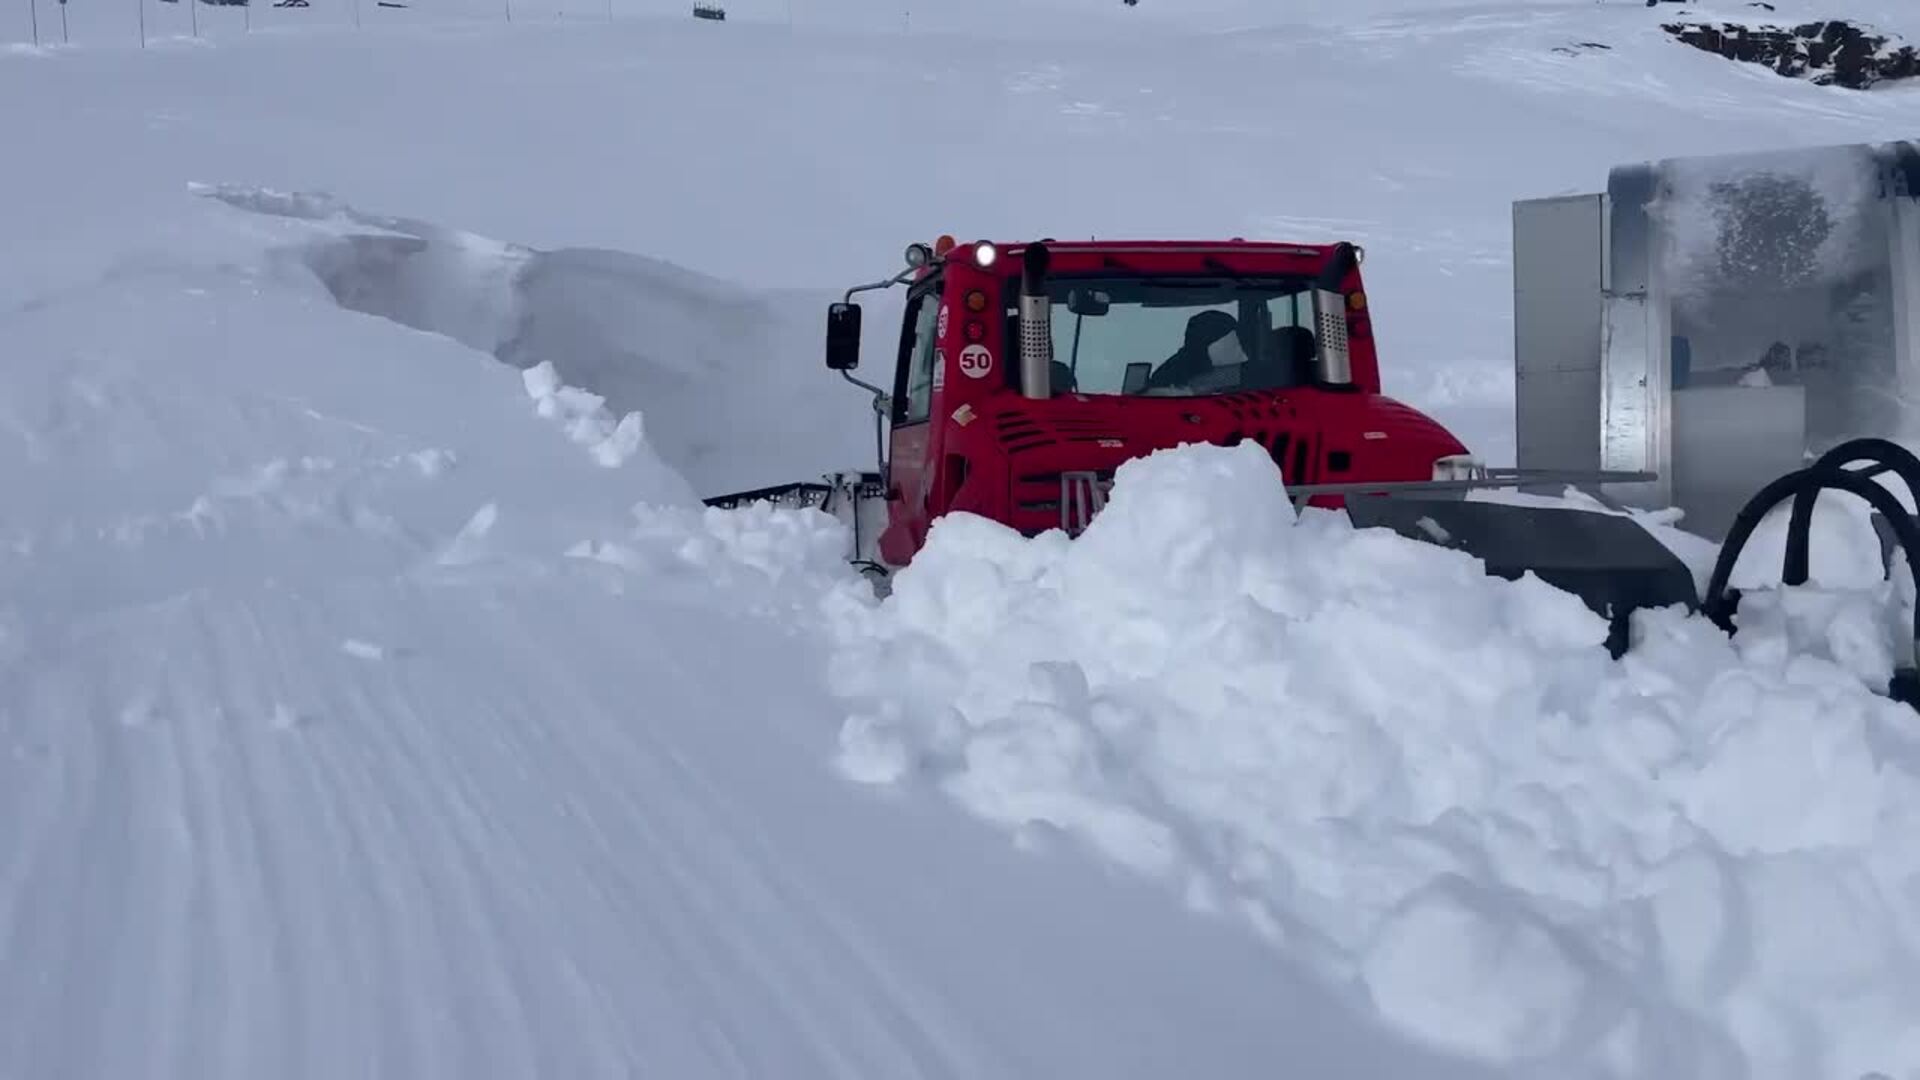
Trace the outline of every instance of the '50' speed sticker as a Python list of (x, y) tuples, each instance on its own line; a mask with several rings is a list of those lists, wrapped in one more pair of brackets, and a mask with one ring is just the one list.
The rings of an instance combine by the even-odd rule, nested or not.
[(986, 346), (978, 344), (970, 344), (961, 351), (958, 362), (961, 372), (968, 377), (976, 379), (985, 377), (993, 371), (994, 359), (991, 352)]

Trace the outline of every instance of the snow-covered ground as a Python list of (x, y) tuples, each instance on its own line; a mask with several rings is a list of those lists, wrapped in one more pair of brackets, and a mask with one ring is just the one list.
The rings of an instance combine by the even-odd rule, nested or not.
[[(1912, 590), (1822, 568), (1832, 592), (1749, 599), (1732, 643), (1699, 619), (1652, 618), (1628, 661), (1609, 663), (1585, 608), (1536, 584), (1483, 581), (1466, 559), (1291, 512), (1258, 454), (1187, 450), (1130, 466), (1097, 528), (1072, 546), (951, 519), (883, 604), (839, 560), (835, 528), (812, 514), (702, 511), (698, 495), (867, 463), (873, 435), (865, 396), (820, 369), (821, 308), (841, 288), (891, 273), (905, 241), (937, 235), (1239, 235), (1361, 240), (1389, 383), (1496, 461), (1511, 459), (1509, 201), (1599, 185), (1614, 162), (1674, 154), (1910, 136), (1916, 90), (1847, 94), (1740, 68), (1670, 42), (1634, 3), (1300, 5), (1289, 24), (1230, 0), (1170, 12), (1092, 3), (954, 14), (766, 0), (715, 26), (664, 8), (391, 10), (347, 7), (201, 11), (203, 38), (180, 39), (190, 8), (124, 5), (68, 6), (75, 47), (0, 52), (0, 364), (0, 1076), (1159, 1076), (1920, 1077), (1920, 754), (1911, 713), (1881, 699)], [(890, 337), (885, 302), (869, 305), (870, 356)]]
[(0, 659), (0, 1076), (15, 1077), (997, 1076), (1263, 1074), (1271, 1061), (1324, 1058), (1396, 1073), (1478, 1076), (1407, 1048), (1372, 1019), (1322, 999), (1289, 964), (1250, 951), (1230, 928), (1182, 919), (1173, 898), (1070, 860), (1028, 860), (936, 805), (890, 805), (838, 779), (830, 765), (839, 722), (816, 620), (791, 616), (861, 584), (820, 547), (835, 539), (804, 519), (701, 513), (627, 426), (537, 368), (524, 375), (453, 341), (341, 313), (304, 265), (260, 258), (260, 243), (307, 244), (306, 224), (213, 219), (177, 250), (127, 263), (80, 287), (6, 309), (4, 544)]

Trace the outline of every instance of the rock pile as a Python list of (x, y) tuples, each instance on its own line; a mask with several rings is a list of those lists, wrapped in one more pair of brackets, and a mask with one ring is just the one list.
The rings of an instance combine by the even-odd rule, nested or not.
[(1750, 27), (1731, 23), (1714, 24), (1681, 22), (1662, 24), (1665, 31), (1688, 45), (1738, 61), (1765, 65), (1785, 77), (1804, 78), (1818, 84), (1864, 90), (1877, 84), (1920, 76), (1920, 49), (1843, 20), (1827, 20), (1786, 28), (1771, 26)]

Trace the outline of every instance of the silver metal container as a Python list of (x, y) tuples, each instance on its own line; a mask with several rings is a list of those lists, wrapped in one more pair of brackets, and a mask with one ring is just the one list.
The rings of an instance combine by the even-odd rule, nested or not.
[(1662, 160), (1615, 167), (1604, 193), (1524, 200), (1513, 204), (1517, 463), (1522, 468), (1645, 470), (1659, 474), (1652, 484), (1609, 487), (1609, 494), (1636, 505), (1681, 507), (1689, 530), (1719, 539), (1743, 501), (1769, 480), (1846, 438), (1868, 435), (1920, 441), (1920, 142), (1907, 141)]

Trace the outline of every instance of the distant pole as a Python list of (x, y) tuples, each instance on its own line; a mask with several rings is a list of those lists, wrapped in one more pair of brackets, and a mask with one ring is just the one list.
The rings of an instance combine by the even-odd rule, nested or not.
[(185, 0), (190, 9), (192, 33), (197, 39), (199, 36), (199, 29), (197, 15), (197, 7), (200, 0)]
[(246, 33), (250, 33), (251, 27), (251, 14), (252, 0), (246, 0), (243, 4), (243, 28)]
[(143, 50), (147, 47), (147, 37), (144, 13), (145, 0), (135, 0), (136, 6), (138, 13), (138, 21), (141, 46)]
[(61, 17), (62, 38), (63, 44), (70, 44), (67, 10), (67, 0), (59, 0), (59, 6)]
[(360, 29), (362, 25), (361, 0), (354, 0), (353, 6), (354, 18), (356, 29)]
[(32, 38), (34, 46), (38, 47), (40, 43), (38, 31), (37, 18), (37, 0), (28, 0), (30, 13), (30, 22), (32, 29)]
[(512, 0), (505, 0), (504, 4), (506, 20), (509, 24), (513, 21), (512, 14)]

